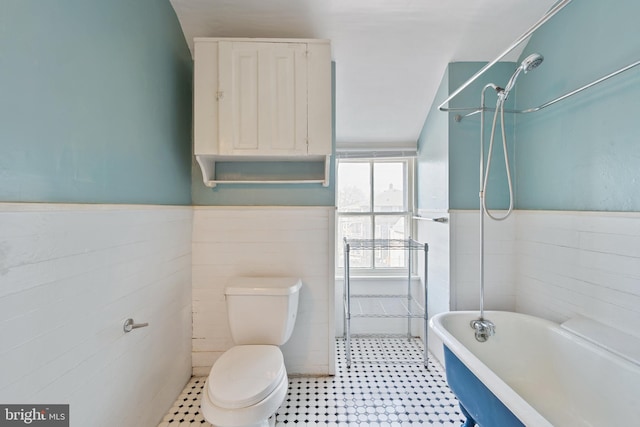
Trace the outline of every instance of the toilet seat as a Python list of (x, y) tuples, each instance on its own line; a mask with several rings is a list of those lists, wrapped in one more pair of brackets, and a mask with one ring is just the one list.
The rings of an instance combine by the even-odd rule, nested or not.
[(286, 372), (282, 353), (277, 346), (269, 345), (242, 345), (233, 347), (224, 353), (215, 363), (211, 369), (207, 383), (207, 390), (211, 402), (220, 408), (231, 409), (245, 408), (254, 405), (269, 396), (283, 380), (286, 376)]

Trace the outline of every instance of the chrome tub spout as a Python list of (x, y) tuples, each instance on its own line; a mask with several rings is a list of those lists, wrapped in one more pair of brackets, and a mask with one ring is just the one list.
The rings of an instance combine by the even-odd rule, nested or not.
[(495, 334), (495, 327), (494, 323), (489, 320), (482, 318), (471, 320), (470, 325), (475, 331), (475, 337), (477, 341), (482, 342), (486, 342), (489, 338)]

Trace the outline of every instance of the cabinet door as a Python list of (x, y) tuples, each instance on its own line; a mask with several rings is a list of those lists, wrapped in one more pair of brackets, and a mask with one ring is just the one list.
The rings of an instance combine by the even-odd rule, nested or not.
[(228, 42), (219, 42), (219, 124), (220, 154), (233, 155), (280, 155), (307, 154), (307, 76), (306, 43)]

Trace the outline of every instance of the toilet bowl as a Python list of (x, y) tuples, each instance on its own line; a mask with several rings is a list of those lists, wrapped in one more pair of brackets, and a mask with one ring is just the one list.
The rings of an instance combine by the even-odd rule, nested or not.
[(288, 380), (282, 354), (278, 346), (264, 345), (242, 345), (233, 347), (222, 355), (213, 366), (204, 386), (201, 406), (205, 419), (215, 421), (214, 425), (231, 427), (258, 426), (268, 426), (267, 418), (274, 414), (285, 398), (288, 387)]
[(230, 327), (235, 346), (223, 353), (214, 364), (206, 381), (201, 400), (201, 410), (205, 419), (216, 427), (265, 427), (270, 425), (269, 421), (285, 399), (288, 387), (288, 379), (282, 352), (278, 346), (287, 341), (291, 335), (297, 314), (298, 296), (301, 285), (300, 279), (282, 278), (240, 278), (225, 289)]

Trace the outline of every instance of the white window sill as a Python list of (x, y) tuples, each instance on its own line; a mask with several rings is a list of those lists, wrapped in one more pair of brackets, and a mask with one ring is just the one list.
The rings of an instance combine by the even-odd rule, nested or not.
[[(355, 281), (376, 281), (380, 282), (392, 280), (407, 280), (407, 275), (395, 274), (393, 275), (350, 275), (350, 280)], [(335, 277), (335, 281), (344, 281), (344, 275), (339, 275)], [(420, 277), (416, 274), (412, 274), (412, 281), (419, 281)]]

